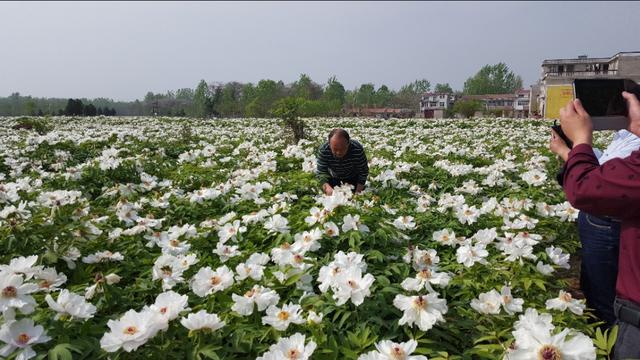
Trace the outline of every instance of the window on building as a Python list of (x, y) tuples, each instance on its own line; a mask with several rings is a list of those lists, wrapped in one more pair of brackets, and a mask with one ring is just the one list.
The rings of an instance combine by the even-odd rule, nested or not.
[(440, 107), (444, 107), (445, 105), (445, 103), (444, 102), (440, 102), (439, 105)]

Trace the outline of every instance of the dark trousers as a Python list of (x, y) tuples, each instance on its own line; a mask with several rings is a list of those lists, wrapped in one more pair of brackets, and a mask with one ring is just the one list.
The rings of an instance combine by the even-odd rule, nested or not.
[(613, 359), (617, 360), (640, 359), (640, 305), (624, 299), (616, 299), (615, 312), (618, 319), (618, 333), (614, 349)]
[(616, 320), (613, 307), (615, 297), (616, 281), (618, 269), (618, 260), (620, 229), (620, 223), (607, 218), (599, 218), (581, 211), (578, 218), (578, 227), (582, 250), (580, 284), (586, 298), (587, 306), (595, 310), (595, 315), (606, 323), (607, 328), (613, 326)]

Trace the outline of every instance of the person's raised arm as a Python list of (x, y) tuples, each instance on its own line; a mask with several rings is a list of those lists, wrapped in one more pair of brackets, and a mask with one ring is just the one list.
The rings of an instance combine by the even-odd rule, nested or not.
[[(600, 166), (591, 146), (592, 127), (590, 118), (578, 100), (574, 100), (560, 111), (561, 125), (565, 133), (576, 144), (569, 153), (567, 162), (565, 166), (564, 189), (568, 200), (575, 208), (600, 216), (609, 216), (621, 218), (640, 216), (640, 150), (634, 152), (628, 157), (624, 159), (613, 159)], [(629, 130), (635, 133), (632, 129), (640, 129), (640, 102), (634, 95), (627, 93), (622, 93), (628, 104), (630, 121)]]

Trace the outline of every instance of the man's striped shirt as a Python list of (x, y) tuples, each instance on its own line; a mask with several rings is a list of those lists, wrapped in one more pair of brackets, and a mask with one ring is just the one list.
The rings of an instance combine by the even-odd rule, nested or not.
[(368, 163), (364, 149), (362, 145), (357, 140), (349, 140), (349, 148), (346, 155), (342, 158), (337, 158), (332, 154), (328, 141), (320, 146), (317, 157), (317, 165), (316, 176), (321, 183), (328, 182), (331, 177), (340, 180), (357, 179), (358, 183), (365, 185), (368, 175)]

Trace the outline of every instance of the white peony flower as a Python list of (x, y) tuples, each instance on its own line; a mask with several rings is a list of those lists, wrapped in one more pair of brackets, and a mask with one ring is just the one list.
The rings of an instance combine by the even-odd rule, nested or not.
[(256, 305), (259, 312), (263, 311), (269, 307), (277, 305), (281, 297), (275, 291), (268, 288), (257, 285), (254, 285), (252, 289), (248, 291), (242, 296), (236, 294), (232, 294), (232, 298), (235, 304), (230, 309), (244, 316), (252, 315), (254, 309), (254, 304)]
[(23, 283), (23, 279), (22, 275), (17, 275), (11, 272), (4, 271), (6, 272), (0, 272), (0, 311), (3, 312), (11, 311), (16, 309), (25, 314), (29, 314), (35, 309), (36, 303), (35, 299), (29, 294), (36, 292), (38, 288), (37, 284)]
[(158, 280), (162, 280), (162, 286), (163, 290), (169, 290), (178, 283), (184, 282), (183, 273), (186, 269), (182, 264), (179, 258), (172, 255), (162, 255), (157, 258), (152, 269), (152, 278), (154, 281)]
[(566, 269), (570, 269), (570, 265), (569, 262), (570, 258), (570, 254), (564, 253), (562, 249), (554, 246), (550, 246), (545, 249), (545, 251), (549, 258), (554, 264)]
[(399, 321), (399, 325), (409, 324), (412, 328), (415, 323), (420, 330), (425, 331), (431, 329), (436, 322), (444, 322), (443, 314), (448, 311), (445, 299), (439, 299), (437, 293), (431, 293), (426, 295), (410, 296), (406, 296), (399, 294), (393, 299), (393, 305), (404, 312), (403, 316)]
[(333, 298), (336, 299), (336, 305), (343, 305), (346, 301), (350, 300), (354, 305), (358, 306), (362, 304), (364, 300), (364, 298), (370, 296), (371, 293), (369, 288), (375, 280), (374, 276), (370, 274), (362, 275), (360, 269), (353, 267), (340, 272), (337, 276), (336, 275)]
[(232, 271), (228, 267), (223, 265), (224, 266), (219, 267), (214, 271), (209, 267), (201, 268), (193, 277), (191, 285), (195, 294), (201, 297), (204, 297), (216, 292), (224, 290), (232, 285), (234, 276)]
[(214, 331), (219, 329), (225, 326), (225, 322), (219, 319), (218, 315), (214, 314), (207, 313), (206, 310), (201, 310), (196, 313), (190, 313), (187, 317), (183, 317), (180, 322), (184, 327), (192, 331), (205, 330)]
[(38, 272), (42, 269), (42, 266), (34, 266), (38, 259), (38, 255), (33, 255), (28, 257), (22, 257), (22, 256), (11, 259), (9, 265), (0, 264), (0, 272), (6, 272), (11, 273), (17, 275), (24, 275), (26, 280), (30, 279)]
[(521, 177), (527, 184), (535, 186), (539, 186), (544, 184), (547, 178), (547, 177), (546, 173), (536, 169), (534, 169), (529, 171), (522, 174)]
[(547, 309), (551, 310), (552, 309), (563, 311), (569, 309), (573, 313), (577, 315), (582, 315), (584, 310), (586, 306), (583, 301), (578, 300), (573, 298), (571, 294), (562, 290), (560, 290), (557, 298), (547, 300), (545, 304)]
[(276, 214), (266, 220), (264, 224), (264, 228), (270, 233), (288, 233), (289, 231), (288, 220), (284, 217), (279, 214)]
[(161, 330), (167, 330), (168, 323), (159, 312), (148, 309), (139, 312), (132, 310), (128, 310), (119, 320), (110, 320), (107, 322), (110, 332), (104, 334), (100, 341), (101, 348), (108, 352), (113, 352), (117, 351), (121, 348), (127, 352), (132, 352), (155, 336)]
[(268, 351), (255, 359), (257, 360), (309, 360), (317, 345), (314, 341), (309, 341), (305, 346), (305, 335), (298, 333), (296, 333), (289, 337), (283, 337), (279, 339), (278, 343), (271, 345)]
[(416, 225), (412, 216), (401, 216), (394, 220), (393, 224), (397, 229), (402, 230), (411, 230), (415, 229)]
[(479, 295), (478, 299), (472, 299), (470, 304), (472, 308), (482, 314), (499, 314), (503, 303), (502, 295), (493, 288), (491, 291), (483, 293)]
[(530, 308), (526, 310), (524, 315), (520, 315), (520, 320), (513, 325), (515, 329), (512, 333), (514, 337), (515, 341), (512, 348), (508, 349), (503, 360), (555, 359), (572, 360), (592, 360), (596, 359), (596, 350), (591, 339), (585, 335), (570, 329), (565, 329), (556, 334), (552, 334), (554, 327), (551, 323), (551, 316), (548, 314), (538, 314), (536, 310)]
[(173, 291), (166, 291), (157, 296), (154, 304), (149, 307), (150, 310), (158, 312), (166, 321), (170, 321), (176, 319), (182, 311), (188, 311), (188, 295), (181, 295)]
[(343, 217), (343, 221), (342, 230), (343, 232), (347, 232), (352, 230), (356, 230), (362, 232), (369, 232), (369, 228), (364, 224), (363, 225), (360, 221), (360, 216), (358, 215), (352, 215), (348, 214)]
[(486, 258), (489, 254), (485, 247), (484, 243), (478, 243), (475, 245), (473, 245), (468, 242), (466, 242), (457, 249), (456, 254), (457, 262), (462, 264), (466, 267), (472, 267), (476, 262), (482, 264), (487, 264)]
[(417, 342), (412, 339), (402, 343), (396, 343), (389, 340), (383, 340), (376, 344), (377, 351), (373, 351), (367, 354), (361, 355), (357, 360), (367, 360), (371, 359), (380, 360), (427, 360), (427, 356), (417, 355), (410, 355), (417, 349)]
[(266, 310), (266, 315), (262, 319), (262, 323), (265, 325), (270, 325), (276, 329), (282, 331), (286, 330), (291, 323), (298, 324), (303, 324), (305, 321), (302, 315), (302, 308), (296, 304), (291, 303), (283, 305), (281, 309), (274, 305), (269, 306)]
[(45, 300), (51, 309), (57, 312), (55, 318), (56, 320), (67, 315), (71, 317), (85, 320), (93, 317), (97, 309), (93, 304), (87, 302), (84, 297), (70, 292), (66, 288), (59, 293), (56, 301), (55, 302), (50, 294), (46, 295)]
[(339, 229), (337, 225), (332, 222), (328, 222), (323, 225), (325, 235), (326, 235), (330, 237), (335, 237), (339, 236)]
[(19, 352), (16, 358), (18, 360), (26, 360), (36, 356), (36, 352), (30, 347), (34, 345), (47, 342), (52, 339), (46, 333), (41, 325), (35, 325), (32, 319), (25, 318), (17, 321), (10, 321), (3, 324), (0, 328), (0, 340), (6, 344), (0, 351), (0, 357), (5, 358), (13, 354), (17, 348)]
[(240, 220), (236, 220), (231, 223), (227, 223), (218, 231), (218, 235), (220, 242), (224, 244), (226, 241), (230, 240), (236, 241), (238, 234), (244, 233), (247, 229), (246, 226), (242, 226)]
[(431, 286), (431, 284), (442, 286), (446, 286), (451, 279), (450, 275), (446, 273), (436, 271), (425, 267), (416, 274), (415, 278), (408, 278), (404, 280), (401, 284), (402, 288), (408, 291), (414, 291), (419, 292), (423, 290), (427, 290), (429, 292), (434, 292), (434, 290)]
[(238, 249), (238, 245), (235, 245), (231, 246), (223, 244), (221, 241), (216, 244), (216, 249), (212, 252), (220, 257), (221, 262), (225, 262), (229, 259), (233, 257), (239, 256), (241, 253)]

